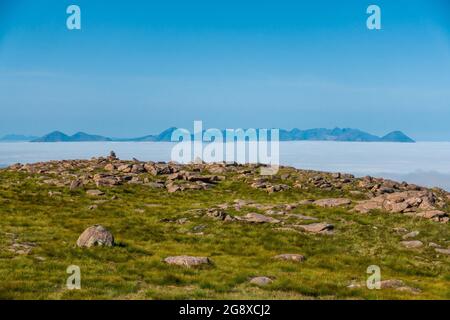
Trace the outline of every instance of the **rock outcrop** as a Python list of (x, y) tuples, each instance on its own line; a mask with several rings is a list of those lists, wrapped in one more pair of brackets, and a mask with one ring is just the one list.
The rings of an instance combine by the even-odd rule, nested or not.
[[(249, 187), (273, 193), (304, 191), (324, 190), (340, 192), (342, 196), (338, 198), (306, 199), (293, 204), (273, 205), (237, 202), (231, 206), (239, 211), (241, 207), (246, 206), (262, 211), (265, 216), (285, 215), (298, 206), (311, 204), (327, 208), (353, 208), (355, 212), (366, 213), (376, 210), (392, 213), (397, 213), (444, 223), (450, 222), (446, 207), (450, 202), (450, 193), (440, 189), (430, 189), (403, 182), (401, 183), (386, 179), (369, 177), (357, 178), (350, 174), (338, 173), (329, 173), (307, 170), (301, 170), (289, 167), (280, 167), (280, 173), (271, 177), (260, 176), (260, 170), (264, 165), (256, 164), (218, 163), (205, 163), (201, 161), (184, 165), (171, 162), (143, 162), (136, 159), (129, 161), (119, 159), (113, 151), (109, 156), (96, 158), (89, 160), (65, 160), (12, 165), (7, 170), (39, 175), (39, 183), (59, 187), (66, 187), (73, 191), (85, 188), (88, 196), (96, 197), (104, 195), (108, 189), (127, 184), (133, 184), (155, 189), (164, 189), (169, 193), (189, 192), (207, 190), (215, 187), (223, 181), (244, 181)], [(240, 219), (225, 212), (213, 211), (207, 214), (220, 220), (232, 221)], [(278, 218), (266, 218), (250, 215), (241, 219), (256, 222), (263, 222), (275, 223)]]
[(414, 216), (433, 220), (434, 221), (447, 223), (449, 220), (448, 214), (440, 210), (437, 210), (437, 207), (443, 207), (445, 203), (444, 199), (439, 197), (433, 192), (429, 190), (422, 191), (417, 191), (395, 192), (375, 197), (371, 199), (359, 202), (354, 208), (355, 212), (368, 213), (373, 210), (380, 210), (392, 213), (402, 213), (410, 216)]

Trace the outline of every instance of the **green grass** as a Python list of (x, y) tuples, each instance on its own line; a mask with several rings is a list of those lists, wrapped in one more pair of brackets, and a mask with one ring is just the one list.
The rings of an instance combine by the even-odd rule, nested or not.
[[(303, 199), (342, 196), (347, 196), (346, 191), (320, 192), (290, 190), (270, 195), (263, 191), (253, 189), (243, 182), (227, 180), (207, 191), (190, 191), (170, 194), (165, 190), (136, 185), (127, 185), (110, 188), (101, 188), (107, 195), (97, 198), (88, 197), (83, 190), (71, 192), (66, 188), (58, 188), (38, 184), (38, 177), (4, 171), (0, 172), (0, 299), (450, 299), (450, 265), (448, 256), (439, 255), (427, 246), (417, 250), (406, 250), (399, 244), (401, 236), (393, 232), (394, 226), (420, 231), (419, 240), (447, 245), (450, 237), (449, 225), (393, 214), (379, 212), (368, 215), (353, 213), (345, 209), (324, 209), (312, 205), (297, 207), (292, 213), (312, 216), (335, 225), (335, 235), (316, 235), (277, 231), (270, 225), (251, 225), (238, 222), (225, 223), (195, 214), (195, 209), (207, 208), (236, 199), (246, 199), (264, 203), (292, 203)], [(373, 264), (380, 266), (383, 279), (401, 279), (407, 285), (422, 290), (419, 294), (389, 290), (347, 289), (351, 281), (363, 282), (367, 279), (366, 268)], [(102, 224), (113, 233), (118, 244), (116, 247), (83, 249), (76, 247), (75, 242), (82, 231), (94, 224)], [(205, 267), (188, 269), (164, 264), (161, 259), (171, 255), (209, 256), (213, 264)], [(66, 290), (66, 267), (77, 264), (81, 269), (81, 290)], [(15, 234), (17, 243), (31, 242), (37, 244), (29, 254), (22, 255), (9, 251), (13, 240)], [(284, 253), (301, 253), (308, 259), (302, 263), (274, 261), (273, 256)], [(262, 288), (249, 284), (251, 276), (268, 276), (274, 279), (274, 283)], [(187, 223), (161, 222), (165, 219), (189, 218)], [(203, 235), (195, 235), (192, 230), (197, 226), (204, 226)], [(48, 191), (62, 193), (50, 197)], [(97, 209), (89, 210), (92, 204), (97, 204)], [(102, 203), (95, 203), (99, 199), (107, 200)]]

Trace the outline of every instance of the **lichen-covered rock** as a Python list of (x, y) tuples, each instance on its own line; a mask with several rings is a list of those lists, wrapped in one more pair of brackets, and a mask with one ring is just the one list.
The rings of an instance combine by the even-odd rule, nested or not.
[(77, 246), (81, 247), (104, 246), (114, 246), (114, 237), (107, 229), (100, 225), (95, 225), (86, 229), (79, 237), (77, 241)]

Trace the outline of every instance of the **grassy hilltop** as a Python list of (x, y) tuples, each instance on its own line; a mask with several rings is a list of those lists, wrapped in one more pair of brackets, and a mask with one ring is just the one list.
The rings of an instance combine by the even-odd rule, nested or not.
[[(274, 177), (261, 177), (257, 166), (206, 164), (181, 165), (119, 160), (113, 156), (90, 160), (58, 161), (28, 165), (16, 165), (0, 171), (0, 299), (349, 299), (450, 299), (450, 230), (448, 222), (449, 195), (442, 190), (431, 190), (393, 181), (283, 168)], [(114, 235), (116, 245), (81, 248), (76, 245), (77, 239), (86, 228), (101, 224)], [(164, 261), (168, 256), (182, 256), (208, 257), (209, 263), (192, 267), (172, 265)], [(369, 265), (379, 265), (383, 282), (381, 290), (366, 289), (367, 269)], [(66, 284), (68, 265), (78, 265), (81, 269), (81, 290), (67, 290)], [(283, 254), (297, 254), (304, 257), (304, 261), (279, 260), (273, 257)], [(255, 284), (254, 277), (268, 277), (268, 284)]]

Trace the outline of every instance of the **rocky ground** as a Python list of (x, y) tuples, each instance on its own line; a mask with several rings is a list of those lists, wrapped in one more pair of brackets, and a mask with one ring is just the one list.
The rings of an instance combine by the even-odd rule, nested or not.
[[(372, 177), (357, 178), (349, 174), (316, 172), (283, 167), (276, 176), (260, 176), (260, 165), (217, 164), (194, 163), (187, 165), (121, 160), (112, 152), (110, 156), (85, 160), (70, 160), (14, 165), (0, 171), (0, 273), (1, 277), (0, 298), (195, 298), (337, 299), (356, 298), (374, 299), (381, 298), (450, 298), (449, 233), (449, 211), (450, 193), (440, 189), (430, 189), (411, 184)], [(79, 265), (83, 273), (82, 290), (71, 291), (65, 288), (66, 269), (70, 265)], [(371, 265), (380, 266), (382, 273), (381, 290), (370, 290), (365, 286), (366, 268)]]

